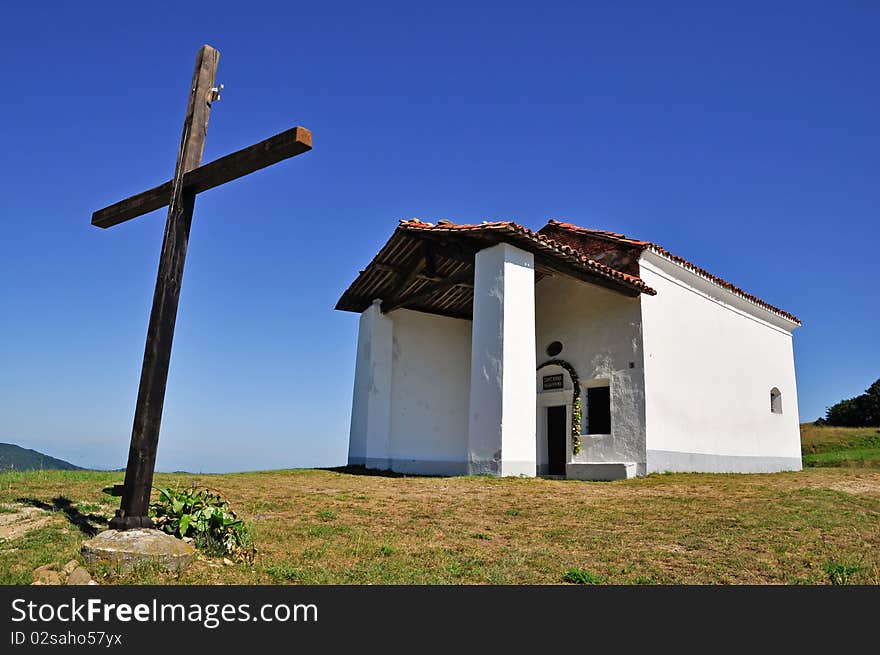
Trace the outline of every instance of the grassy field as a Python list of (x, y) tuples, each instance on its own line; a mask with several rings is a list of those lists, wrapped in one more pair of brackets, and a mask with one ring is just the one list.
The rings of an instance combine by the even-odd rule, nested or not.
[(816, 426), (811, 423), (801, 424), (801, 435), (804, 467), (857, 467), (880, 468), (880, 428), (848, 428), (821, 426)]
[[(201, 559), (179, 577), (145, 570), (129, 576), (97, 576), (101, 583), (239, 584), (314, 583), (468, 584), (475, 583), (618, 583), (631, 584), (699, 583), (880, 584), (880, 471), (866, 468), (813, 468), (802, 472), (765, 475), (673, 474), (609, 483), (532, 479), (394, 477), (321, 470), (291, 470), (221, 475), (156, 475), (158, 485), (195, 485), (220, 491), (252, 525), (259, 554), (253, 564)], [(76, 559), (85, 534), (104, 527), (117, 501), (100, 493), (103, 486), (121, 481), (121, 473), (75, 472), (0, 473), (0, 504), (47, 508), (42, 524), (25, 534), (0, 542), (0, 584), (30, 584), (34, 567)]]

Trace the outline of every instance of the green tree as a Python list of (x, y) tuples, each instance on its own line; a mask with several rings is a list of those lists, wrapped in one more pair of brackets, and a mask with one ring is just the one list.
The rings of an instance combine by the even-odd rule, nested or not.
[(825, 421), (828, 425), (849, 427), (880, 426), (880, 379), (878, 379), (862, 395), (841, 401), (827, 409)]

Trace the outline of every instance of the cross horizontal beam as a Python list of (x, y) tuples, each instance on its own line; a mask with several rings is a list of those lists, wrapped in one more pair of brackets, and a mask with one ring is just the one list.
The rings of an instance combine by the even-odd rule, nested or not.
[[(312, 135), (308, 129), (297, 126), (258, 143), (218, 159), (187, 172), (183, 178), (183, 187), (186, 192), (200, 193), (299, 154), (309, 151), (312, 147)], [(91, 221), (92, 225), (107, 228), (158, 209), (169, 204), (172, 193), (172, 180), (163, 184), (94, 212)]]

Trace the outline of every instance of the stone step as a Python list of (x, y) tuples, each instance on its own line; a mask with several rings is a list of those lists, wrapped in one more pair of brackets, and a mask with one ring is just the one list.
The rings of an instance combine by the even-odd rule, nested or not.
[(637, 464), (633, 462), (577, 462), (566, 464), (566, 475), (567, 479), (598, 481), (609, 481), (634, 478), (637, 474)]

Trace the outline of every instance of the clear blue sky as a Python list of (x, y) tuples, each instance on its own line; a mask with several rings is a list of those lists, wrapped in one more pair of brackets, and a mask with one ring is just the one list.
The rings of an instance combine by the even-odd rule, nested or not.
[(5, 7), (0, 32), (3, 233), (0, 242), (0, 438), (89, 466), (118, 467), (125, 461), (165, 215), (160, 211), (105, 231), (89, 226), (91, 211), (171, 177), (194, 58), (202, 42), (219, 48), (223, 98), (212, 111), (205, 161), (299, 124), (315, 133), (314, 151), (200, 196), (190, 242), (159, 448), (159, 468), (209, 471), (342, 464), (347, 447), (357, 316), (333, 311), (335, 300), (403, 218), (512, 219), (536, 229), (551, 217), (653, 240), (803, 318), (794, 342), (802, 420), (818, 418), (828, 404), (862, 392), (880, 373), (877, 253), (878, 229), (880, 6), (875, 2), (617, 2), (257, 3), (20, 3)]

